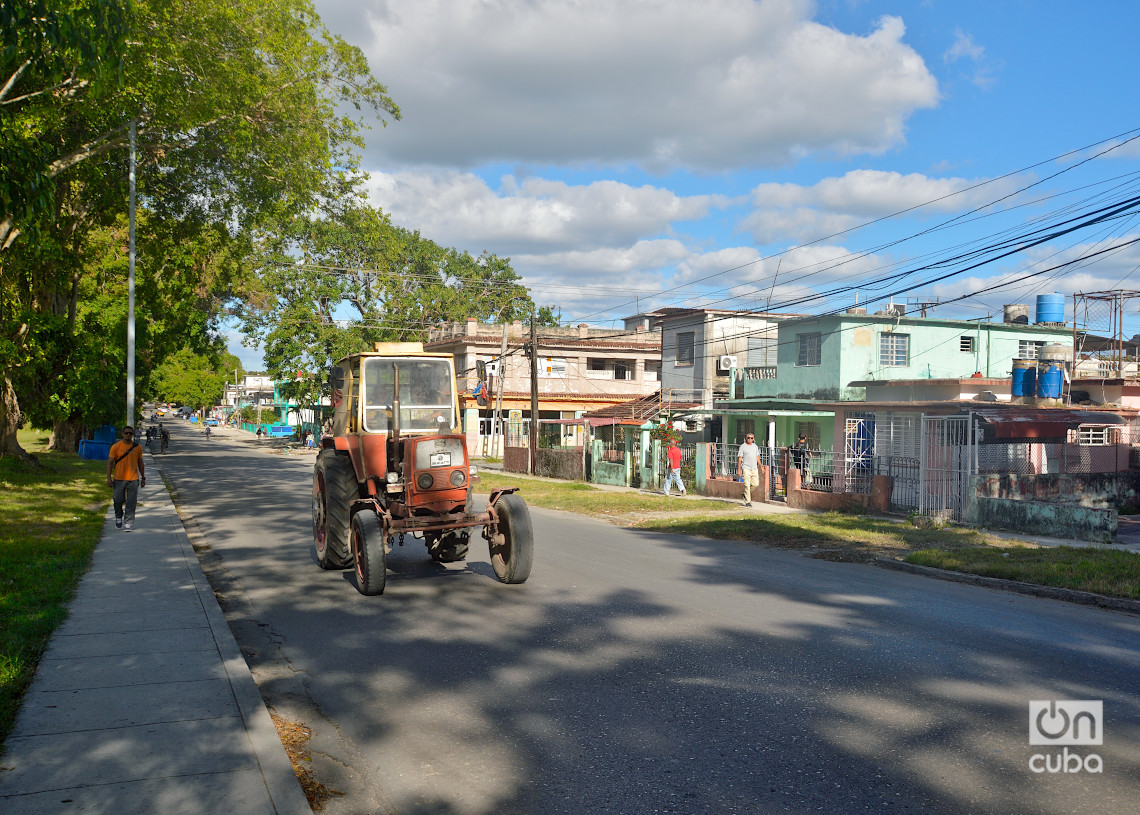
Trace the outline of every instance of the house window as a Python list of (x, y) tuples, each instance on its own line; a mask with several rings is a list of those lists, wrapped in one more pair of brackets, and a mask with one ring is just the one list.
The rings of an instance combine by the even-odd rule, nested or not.
[(801, 334), (797, 334), (797, 366), (821, 366), (821, 332), (816, 332)]
[(1117, 443), (1117, 437), (1116, 428), (1107, 426), (1080, 426), (1077, 431), (1077, 441), (1079, 446), (1109, 446)]
[(693, 366), (695, 357), (694, 354), (694, 348), (695, 332), (681, 332), (677, 333), (676, 366)]
[(624, 363), (618, 362), (614, 364), (614, 380), (628, 380), (632, 379), (632, 370)]
[(747, 435), (754, 435), (755, 420), (751, 419), (741, 419), (736, 422), (737, 428), (737, 444), (743, 444)]
[(588, 370), (593, 371), (606, 371), (606, 360), (603, 358), (588, 358)]
[(960, 336), (960, 352), (973, 353), (975, 349), (975, 344), (974, 346), (975, 338), (972, 336)]
[(882, 333), (880, 337), (880, 364), (885, 367), (906, 367), (909, 363), (909, 334)]
[(1019, 340), (1018, 354), (1018, 358), (1023, 359), (1038, 359), (1040, 350), (1045, 343), (1042, 341)]

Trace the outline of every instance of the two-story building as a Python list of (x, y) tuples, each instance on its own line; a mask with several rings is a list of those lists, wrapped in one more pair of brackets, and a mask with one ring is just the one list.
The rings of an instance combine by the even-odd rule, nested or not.
[(729, 397), (731, 371), (735, 368), (766, 368), (777, 364), (777, 323), (799, 315), (700, 308), (688, 309), (669, 309), (654, 313), (661, 332), (662, 366), (662, 395), (675, 401), (699, 403), (701, 410), (688, 416), (689, 429), (699, 434), (700, 440), (709, 441), (723, 437), (720, 418), (713, 410), (715, 401)]
[[(537, 328), (538, 366), (537, 386), (540, 422), (561, 423), (560, 444), (580, 444), (579, 429), (573, 422), (586, 412), (656, 394), (660, 387), (661, 356), (660, 335), (646, 327), (626, 329), (601, 329), (582, 324), (575, 327), (541, 327)], [(448, 352), (455, 356), (463, 428), (472, 453), (488, 453), (491, 437), (501, 438), (503, 432), (526, 435), (531, 421), (531, 362), (527, 352), (530, 339), (529, 328), (517, 321), (511, 324), (487, 324), (471, 319), (431, 329), (424, 350)], [(487, 366), (490, 399), (483, 406), (475, 392), (479, 382), (477, 372), (480, 361)], [(500, 393), (502, 426), (496, 429), (493, 424)]]
[(837, 423), (834, 403), (852, 403), (852, 411), (869, 410), (868, 390), (883, 382), (909, 383), (909, 388), (891, 388), (896, 396), (911, 392), (913, 402), (941, 401), (954, 394), (987, 401), (1008, 400), (1012, 361), (1036, 359), (1045, 344), (1072, 344), (1072, 330), (1063, 325), (976, 321), (907, 316), (899, 306), (870, 316), (857, 308), (841, 314), (790, 319), (778, 323), (775, 365), (759, 367), (749, 365), (739, 371), (732, 398), (717, 403), (727, 429), (726, 439), (738, 441), (751, 431), (770, 448), (790, 447), (803, 432), (813, 450), (843, 450), (848, 440), (846, 417)]

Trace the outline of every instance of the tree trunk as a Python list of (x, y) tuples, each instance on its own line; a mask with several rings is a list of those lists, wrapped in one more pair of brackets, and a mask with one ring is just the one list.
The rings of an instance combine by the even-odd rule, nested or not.
[(55, 424), (47, 450), (74, 453), (78, 451), (80, 439), (83, 435), (84, 427), (81, 423), (69, 421), (62, 421)]
[(34, 460), (19, 444), (16, 433), (20, 425), (21, 415), (15, 390), (9, 378), (4, 374), (0, 388), (0, 457), (11, 456), (27, 461)]

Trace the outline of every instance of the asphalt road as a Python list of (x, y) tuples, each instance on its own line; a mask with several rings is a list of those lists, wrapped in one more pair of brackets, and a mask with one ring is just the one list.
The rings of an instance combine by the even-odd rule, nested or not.
[[(207, 443), (196, 428), (176, 422), (170, 452), (158, 462), (203, 534), (205, 564), (265, 698), (280, 712), (313, 728), (313, 765), (319, 779), (339, 791), (325, 813), (555, 814), (560, 813), (1140, 813), (1140, 617), (739, 544), (629, 530), (555, 511), (535, 510), (536, 556), (531, 580), (519, 587), (498, 584), (480, 539), (466, 564), (434, 565), (418, 540), (394, 551), (385, 595), (366, 599), (354, 589), (351, 572), (324, 572), (315, 565), (309, 518), (312, 456), (273, 455), (246, 435), (223, 430)], [(1066, 747), (1070, 755), (1099, 756), (1103, 772), (1033, 773), (1031, 757), (1064, 755), (1062, 747), (1029, 745), (1030, 700), (1102, 700), (1103, 745)]]

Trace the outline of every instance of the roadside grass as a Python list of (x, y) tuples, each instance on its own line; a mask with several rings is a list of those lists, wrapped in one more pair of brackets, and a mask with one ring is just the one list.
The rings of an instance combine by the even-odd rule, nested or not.
[(586, 514), (626, 527), (744, 542), (803, 551), (817, 558), (847, 562), (870, 562), (879, 557), (897, 558), (919, 565), (1125, 598), (1140, 599), (1140, 554), (1108, 548), (1047, 547), (988, 535), (981, 531), (961, 527), (921, 528), (900, 520), (869, 515), (840, 513), (796, 514), (765, 514), (748, 511), (727, 502), (700, 500), (679, 501), (658, 495), (605, 491), (580, 482), (557, 482), (514, 475), (482, 472), (477, 489), (486, 492), (495, 487), (517, 485), (528, 504)]
[(704, 500), (678, 503), (678, 499), (659, 495), (649, 495), (633, 492), (604, 490), (582, 482), (552, 481), (521, 476), (480, 471), (475, 487), (477, 492), (486, 493), (501, 487), (519, 486), (521, 495), (528, 505), (594, 515), (611, 520), (631, 520), (633, 516), (649, 512), (673, 512), (684, 510), (709, 512), (730, 511), (732, 506), (723, 502)]
[(0, 458), (0, 742), (7, 736), (19, 705), (54, 630), (67, 616), (66, 606), (90, 564), (92, 553), (99, 539), (105, 512), (111, 497), (105, 481), (105, 463), (82, 460), (75, 455), (45, 451), (48, 434), (31, 430), (18, 433), (21, 445), (39, 458), (39, 467), (9, 458)]
[(904, 559), (909, 563), (990, 577), (1007, 579), (1061, 588), (1091, 592), (1103, 595), (1140, 600), (1140, 556), (1132, 552), (1101, 547), (1088, 548), (1066, 547), (1023, 547), (971, 548), (949, 551), (942, 549), (925, 549), (913, 552)]

